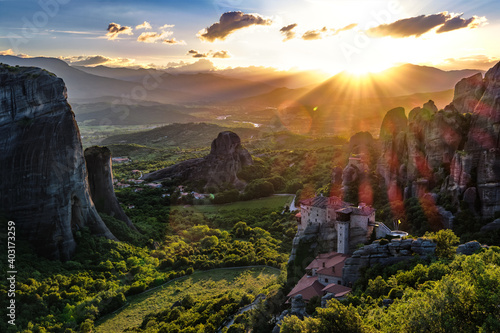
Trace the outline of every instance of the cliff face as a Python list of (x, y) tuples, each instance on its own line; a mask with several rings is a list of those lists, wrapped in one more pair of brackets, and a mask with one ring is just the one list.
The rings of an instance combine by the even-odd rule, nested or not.
[(94, 146), (93, 147), (87, 148), (84, 153), (86, 164), (88, 171), (88, 178), (91, 196), (97, 210), (124, 222), (131, 228), (135, 230), (136, 229), (121, 207), (115, 195), (112, 180), (113, 179), (112, 172), (111, 151), (106, 147), (102, 147)]
[(492, 217), (496, 211), (500, 211), (500, 63), (487, 72), (484, 79), (480, 73), (460, 81), (455, 87), (454, 100), (443, 110), (438, 110), (431, 100), (421, 108), (415, 108), (409, 114), (407, 128), (404, 123), (404, 111), (395, 109), (388, 112), (381, 129), (382, 156), (378, 164), (379, 173), (384, 177), (388, 189), (390, 199), (397, 199), (399, 192), (404, 193), (404, 197), (420, 196), (437, 185), (444, 183), (442, 189), (451, 193), (456, 205), (461, 200), (466, 201), (472, 209), (475, 201), (479, 200), (480, 212), (484, 217)]
[(150, 173), (144, 176), (145, 179), (156, 180), (170, 178), (177, 178), (181, 180), (202, 180), (206, 182), (206, 187), (215, 186), (217, 187), (225, 183), (233, 184), (237, 189), (242, 189), (245, 184), (237, 177), (237, 173), (245, 166), (254, 164), (249, 152), (241, 146), (241, 141), (238, 135), (229, 131), (219, 133), (218, 137), (212, 142), (210, 154), (203, 158), (188, 160), (170, 167)]
[(62, 80), (39, 68), (16, 68), (0, 64), (0, 211), (6, 217), (16, 222), (17, 232), (24, 234), (41, 255), (54, 259), (68, 260), (76, 248), (73, 232), (83, 227), (89, 227), (92, 233), (115, 239), (99, 216), (90, 197), (85, 163), (78, 128), (71, 108), (67, 102), (66, 89)]
[[(448, 188), (458, 199), (462, 194), (465, 201), (467, 193), (477, 193), (477, 198), (468, 198), (472, 207), (475, 200), (479, 200), (482, 216), (493, 217), (496, 211), (500, 211), (500, 62), (486, 73), (484, 80), (479, 80), (479, 76), (472, 77), (461, 81), (457, 86), (462, 85), (460, 99), (466, 101), (463, 110), (468, 107), (472, 115), (471, 123), (464, 149), (455, 153), (452, 163)], [(451, 106), (462, 105), (454, 100)]]

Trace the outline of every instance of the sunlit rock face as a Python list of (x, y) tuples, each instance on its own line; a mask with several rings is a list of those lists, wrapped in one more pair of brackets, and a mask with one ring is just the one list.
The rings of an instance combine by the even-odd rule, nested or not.
[(115, 195), (113, 185), (111, 154), (110, 150), (106, 147), (93, 146), (85, 149), (84, 154), (88, 171), (88, 178), (91, 197), (98, 212), (104, 213), (124, 222), (129, 227), (134, 230), (136, 229), (121, 207)]
[(84, 227), (89, 227), (92, 233), (115, 239), (99, 216), (90, 197), (86, 169), (79, 132), (72, 110), (66, 99), (66, 89), (63, 80), (39, 68), (10, 67), (5, 65), (0, 65), (0, 212), (6, 218), (15, 222), (17, 232), (24, 235), (40, 255), (53, 259), (68, 260), (74, 252), (76, 247), (73, 232)]
[(406, 142), (407, 138), (406, 135), (408, 128), (408, 123), (404, 108), (399, 107), (388, 111), (382, 122), (380, 133), (381, 156), (378, 162), (377, 169), (379, 173), (383, 177), (388, 190), (388, 194), (389, 200), (402, 200), (402, 195), (398, 185), (398, 179), (400, 174), (401, 166), (406, 164), (408, 156), (408, 147)]
[(458, 194), (462, 194), (471, 187), (476, 187), (481, 213), (484, 217), (493, 217), (496, 211), (500, 211), (500, 62), (486, 73), (483, 81), (477, 75), (463, 80), (457, 84), (454, 100), (452, 106), (472, 113), (470, 128), (467, 135), (467, 140), (462, 151), (458, 151), (454, 157), (451, 169), (450, 188), (459, 189)]
[(201, 180), (206, 183), (205, 187), (209, 187), (213, 186), (218, 187), (226, 183), (233, 184), (236, 188), (241, 189), (245, 186), (244, 182), (238, 178), (237, 173), (245, 166), (252, 165), (253, 161), (251, 156), (247, 150), (241, 146), (241, 141), (238, 135), (230, 131), (220, 132), (217, 138), (212, 141), (210, 154), (203, 158), (188, 160), (167, 168), (153, 172), (144, 176), (145, 179), (154, 180), (165, 179), (169, 178), (183, 180)]
[(397, 108), (389, 111), (383, 121), (380, 133), (381, 149), (381, 157), (378, 164), (379, 173), (383, 176), (389, 193), (389, 199), (395, 200), (401, 197), (400, 193), (405, 193), (405, 197), (422, 195), (427, 191), (442, 183), (441, 189), (450, 193), (456, 206), (461, 199), (473, 210), (479, 206), (478, 213), (486, 217), (493, 217), (496, 211), (500, 211), (500, 62), (487, 72), (483, 80), (481, 73), (459, 81), (455, 88), (454, 101), (442, 110), (438, 110), (432, 101), (410, 111), (406, 125), (403, 109)]

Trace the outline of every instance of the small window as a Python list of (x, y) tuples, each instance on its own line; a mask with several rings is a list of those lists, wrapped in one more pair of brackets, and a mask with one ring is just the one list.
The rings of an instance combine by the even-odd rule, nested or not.
[(338, 285), (341, 285), (341, 281), (339, 279), (338, 281)]
[(325, 278), (325, 283), (328, 283), (329, 282), (327, 278)]

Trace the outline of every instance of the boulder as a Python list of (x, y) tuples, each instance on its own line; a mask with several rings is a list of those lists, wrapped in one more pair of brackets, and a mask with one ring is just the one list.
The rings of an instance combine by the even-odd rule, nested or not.
[(483, 226), (480, 230), (480, 232), (485, 233), (495, 232), (496, 231), (500, 229), (500, 218), (495, 220), (494, 221)]
[(464, 244), (460, 244), (457, 248), (456, 252), (457, 254), (470, 255), (474, 254), (477, 251), (482, 248), (482, 246), (479, 242), (475, 241), (471, 241)]

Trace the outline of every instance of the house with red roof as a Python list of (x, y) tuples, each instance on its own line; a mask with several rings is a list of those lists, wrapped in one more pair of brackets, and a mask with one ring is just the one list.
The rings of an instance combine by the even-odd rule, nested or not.
[(302, 295), (305, 302), (309, 302), (314, 296), (322, 297), (329, 293), (333, 295), (334, 298), (341, 299), (345, 297), (351, 291), (350, 287), (345, 286), (342, 276), (342, 272), (345, 261), (350, 256), (336, 252), (331, 252), (324, 254), (319, 254), (306, 268), (306, 274), (300, 279), (296, 285), (287, 296), (289, 299), (299, 294)]

